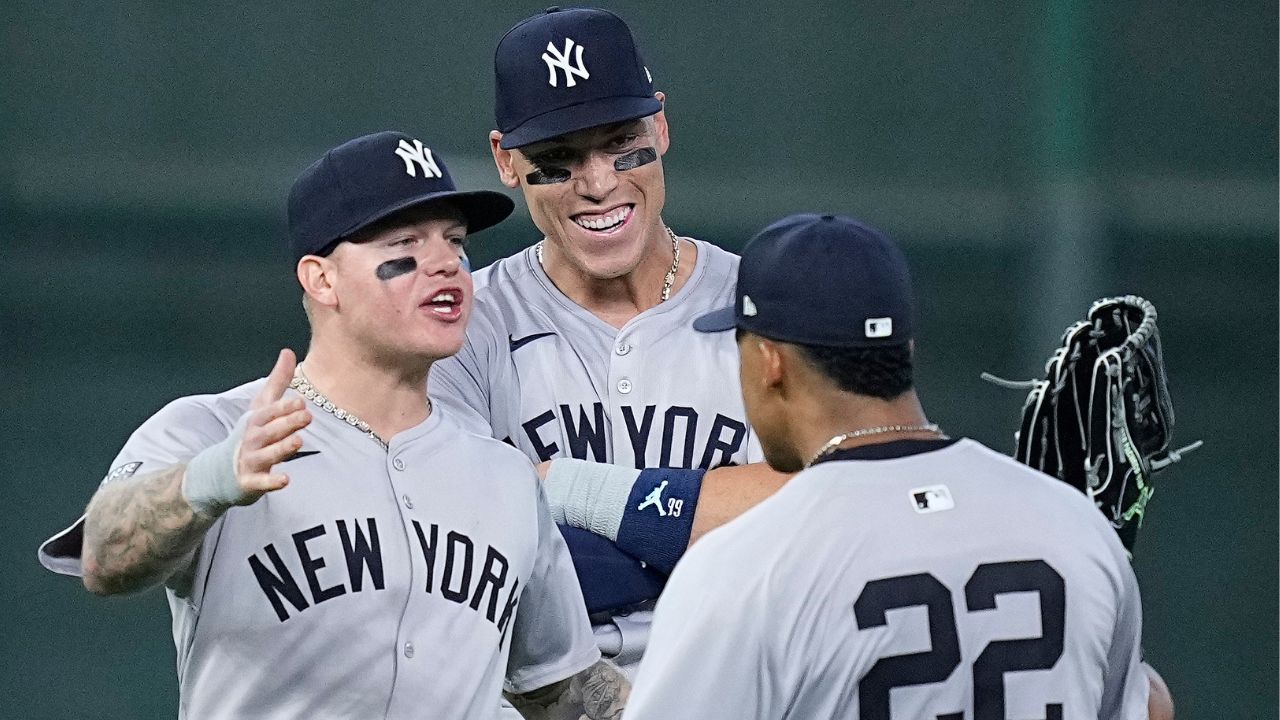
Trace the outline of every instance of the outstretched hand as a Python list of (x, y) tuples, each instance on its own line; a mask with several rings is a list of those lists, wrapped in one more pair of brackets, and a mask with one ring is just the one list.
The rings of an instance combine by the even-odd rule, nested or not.
[(287, 459), (302, 447), (302, 439), (298, 433), (311, 422), (312, 417), (301, 397), (282, 397), (294, 374), (297, 363), (295, 354), (290, 349), (282, 349), (263, 387), (251, 402), (249, 420), (235, 453), (236, 481), (244, 496), (244, 504), (252, 503), (261, 495), (288, 486), (288, 474), (271, 472), (273, 467)]

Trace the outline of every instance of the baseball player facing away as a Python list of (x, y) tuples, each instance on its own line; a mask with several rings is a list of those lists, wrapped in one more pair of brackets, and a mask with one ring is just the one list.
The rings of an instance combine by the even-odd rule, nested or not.
[[(521, 191), (543, 240), (476, 273), (476, 308), (461, 352), (433, 367), (431, 389), (435, 401), (469, 420), (468, 427), (514, 445), (536, 464), (551, 461), (546, 490), (558, 521), (573, 528), (566, 530), (592, 611), (655, 597), (680, 552), (706, 528), (734, 515), (780, 485), (782, 477), (765, 467), (749, 428), (738, 388), (728, 380), (737, 374), (737, 355), (730, 336), (695, 334), (689, 324), (697, 314), (730, 302), (738, 258), (708, 243), (677, 235), (662, 220), (665, 192), (662, 157), (670, 144), (663, 104), (627, 24), (604, 9), (551, 9), (518, 23), (500, 41), (495, 52), (496, 124), (489, 141), (502, 182)], [(625, 559), (621, 571), (646, 575), (634, 588), (615, 564), (592, 564), (613, 548), (591, 546), (592, 534), (592, 530), (648, 565)], [(648, 622), (633, 614), (612, 654), (627, 659), (643, 642)]]
[(505, 219), (514, 205), (499, 193), (457, 191), (440, 156), (407, 134), (384, 132), (355, 139), (326, 153), (299, 176), (289, 196), (289, 239), (313, 335), (304, 364), (285, 349), (268, 377), (216, 394), (179, 398), (149, 419), (130, 437), (80, 523), (42, 546), (41, 558), (51, 570), (82, 575), (87, 588), (104, 596), (164, 585), (173, 617), (182, 717), (493, 718), (502, 689), (528, 717), (549, 717), (552, 710), (593, 718), (616, 716), (626, 679), (599, 658), (566, 545), (551, 520), (536, 472), (523, 455), (498, 441), (461, 430), (449, 411), (431, 407), (425, 389), (430, 364), (459, 350), (474, 293), (463, 238)]
[(886, 236), (849, 218), (800, 214), (779, 221), (758, 234), (744, 251), (733, 305), (700, 318), (694, 327), (705, 332), (737, 331), (745, 407), (771, 467), (794, 475), (779, 492), (698, 542), (677, 566), (657, 606), (651, 640), (624, 718), (941, 718), (946, 720), (1147, 718), (1148, 681), (1140, 660), (1141, 611), (1137, 583), (1122, 545), (1107, 521), (1079, 491), (970, 440), (949, 438), (927, 420), (911, 384), (912, 294), (905, 257)]

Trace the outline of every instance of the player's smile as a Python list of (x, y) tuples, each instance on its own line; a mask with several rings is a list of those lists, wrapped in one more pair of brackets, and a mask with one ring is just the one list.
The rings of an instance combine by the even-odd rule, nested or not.
[(634, 215), (635, 206), (634, 202), (615, 206), (616, 207), (604, 212), (585, 212), (570, 216), (572, 221), (590, 234), (606, 236), (617, 232), (629, 224)]

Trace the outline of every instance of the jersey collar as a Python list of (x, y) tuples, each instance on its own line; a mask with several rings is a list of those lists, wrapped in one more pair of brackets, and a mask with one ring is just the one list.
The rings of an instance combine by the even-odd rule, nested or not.
[(907, 439), (864, 445), (833, 451), (816, 460), (810, 467), (826, 462), (853, 460), (883, 460), (900, 458), (940, 450), (954, 444), (963, 438), (948, 438), (932, 440)]

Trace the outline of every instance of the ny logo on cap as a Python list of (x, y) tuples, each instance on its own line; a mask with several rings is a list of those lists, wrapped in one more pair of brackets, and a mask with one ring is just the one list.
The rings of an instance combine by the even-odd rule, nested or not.
[(417, 177), (416, 166), (421, 169), (424, 178), (436, 177), (441, 179), (442, 173), (435, 161), (429, 148), (425, 148), (419, 140), (414, 139), (411, 146), (406, 140), (401, 139), (394, 153), (401, 157), (405, 163), (406, 173), (412, 177)]
[(880, 338), (892, 336), (892, 318), (886, 317), (882, 318), (870, 318), (865, 320), (864, 327), (864, 333), (866, 338)]
[[(589, 78), (589, 73), (582, 62), (583, 46), (576, 44), (571, 38), (565, 38), (565, 50), (561, 53), (550, 41), (547, 46), (547, 51), (540, 56), (546, 64), (549, 72), (549, 84), (553, 87), (558, 87), (556, 68), (560, 68), (565, 74), (565, 87), (574, 87), (576, 83), (575, 75), (585, 80)], [(575, 52), (573, 64), (570, 64), (569, 56)]]

